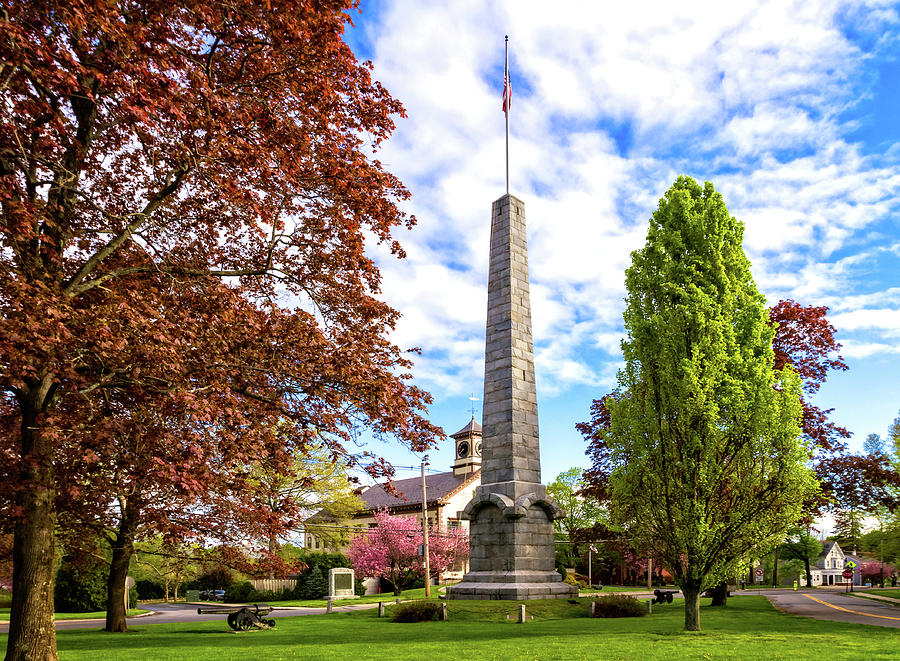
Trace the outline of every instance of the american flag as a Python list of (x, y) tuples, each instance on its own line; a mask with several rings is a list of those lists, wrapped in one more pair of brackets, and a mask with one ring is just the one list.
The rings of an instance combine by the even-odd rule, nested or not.
[(509, 77), (508, 71), (505, 71), (504, 76), (504, 86), (502, 104), (502, 109), (505, 114), (509, 111), (511, 103), (511, 98), (512, 92)]

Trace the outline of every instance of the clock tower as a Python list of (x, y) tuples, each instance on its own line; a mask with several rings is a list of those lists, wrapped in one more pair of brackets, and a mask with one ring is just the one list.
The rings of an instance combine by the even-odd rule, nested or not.
[(461, 475), (473, 473), (481, 469), (482, 439), (482, 427), (475, 419), (473, 415), (469, 423), (463, 428), (450, 436), (455, 442), (455, 459), (452, 465), (454, 475)]

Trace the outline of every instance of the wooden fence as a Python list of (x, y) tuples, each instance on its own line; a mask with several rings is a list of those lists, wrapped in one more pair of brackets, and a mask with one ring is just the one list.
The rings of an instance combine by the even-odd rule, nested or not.
[(278, 592), (286, 590), (290, 590), (294, 588), (296, 584), (296, 579), (256, 579), (250, 581), (256, 591), (264, 591), (269, 590), (274, 592)]

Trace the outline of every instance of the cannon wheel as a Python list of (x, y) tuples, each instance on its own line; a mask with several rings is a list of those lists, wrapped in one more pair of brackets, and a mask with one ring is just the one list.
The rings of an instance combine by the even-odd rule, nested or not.
[(236, 622), (236, 613), (232, 613), (227, 616), (227, 622), (230, 628), (237, 630), (238, 628)]
[(673, 594), (672, 592), (668, 592), (666, 595), (666, 602), (668, 603), (672, 603), (673, 601)]
[(236, 630), (246, 631), (254, 627), (254, 618), (248, 613), (244, 612), (235, 613)]
[(264, 624), (270, 628), (274, 628), (276, 624), (275, 620), (273, 619), (265, 619), (261, 620)]

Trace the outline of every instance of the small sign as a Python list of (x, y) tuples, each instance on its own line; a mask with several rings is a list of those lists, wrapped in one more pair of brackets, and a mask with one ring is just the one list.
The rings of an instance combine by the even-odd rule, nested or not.
[(760, 583), (762, 583), (764, 578), (764, 571), (762, 567), (757, 567), (755, 570), (755, 582)]
[(857, 565), (856, 561), (851, 560), (847, 560), (845, 563), (845, 569), (850, 569), (850, 570), (854, 569)]
[(848, 579), (852, 579), (854, 574), (854, 573), (851, 569), (847, 569), (842, 572), (842, 574), (843, 578)]

